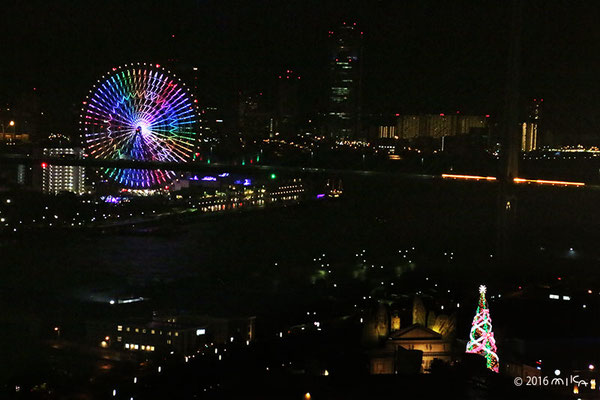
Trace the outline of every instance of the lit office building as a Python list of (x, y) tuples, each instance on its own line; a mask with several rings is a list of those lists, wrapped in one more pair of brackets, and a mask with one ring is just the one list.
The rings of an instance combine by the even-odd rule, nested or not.
[(474, 131), (488, 128), (488, 116), (455, 114), (447, 115), (443, 114), (436, 115), (431, 114), (419, 115), (399, 115), (397, 121), (397, 137), (400, 139), (413, 139), (422, 137), (439, 138), (450, 136), (467, 135)]
[(378, 138), (391, 139), (398, 139), (397, 132), (397, 127), (395, 126), (379, 126), (378, 129)]
[(153, 352), (166, 353), (172, 351), (176, 351), (183, 354), (191, 354), (206, 342), (206, 326), (183, 326), (171, 323), (165, 323), (161, 321), (153, 321), (145, 324), (131, 324), (119, 325), (116, 327), (114, 347), (134, 352), (138, 351), (145, 352)]
[(420, 132), (420, 123), (421, 117), (417, 115), (412, 115), (408, 116), (399, 116), (397, 123), (397, 128), (398, 136), (403, 139), (410, 139), (418, 137)]
[(205, 316), (183, 315), (154, 315), (151, 321), (140, 320), (120, 323), (110, 326), (102, 324), (92, 324), (88, 326), (88, 333), (94, 342), (105, 348), (109, 348), (130, 353), (134, 356), (150, 356), (154, 354), (162, 355), (174, 352), (184, 355), (196, 354), (200, 350), (205, 351), (208, 346), (229, 344), (233, 342), (249, 344), (255, 338), (255, 317), (223, 318)]
[(330, 68), (329, 108), (327, 114), (327, 134), (331, 137), (341, 139), (345, 138), (356, 139), (360, 131), (360, 111), (361, 85), (362, 69), (361, 65), (362, 51), (362, 33), (355, 23), (344, 23), (335, 31), (328, 31), (331, 42)]
[(538, 137), (538, 131), (541, 115), (541, 104), (544, 99), (534, 99), (530, 107), (529, 113), (527, 121), (521, 124), (521, 151), (526, 152), (532, 151), (537, 149)]
[(521, 124), (521, 151), (525, 152), (534, 151), (537, 147), (537, 124), (532, 122), (525, 122)]
[[(58, 194), (62, 192), (71, 192), (77, 194), (83, 194), (85, 191), (85, 168), (81, 166), (59, 165), (55, 165), (47, 163), (42, 163), (42, 192), (52, 194)], [(84, 151), (80, 148), (59, 147), (61, 148), (43, 148), (43, 157), (74, 159), (80, 159)]]

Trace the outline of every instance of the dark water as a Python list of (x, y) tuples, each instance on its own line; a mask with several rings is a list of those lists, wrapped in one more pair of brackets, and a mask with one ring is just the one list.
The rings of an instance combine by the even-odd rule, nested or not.
[[(192, 281), (199, 285), (196, 294), (203, 289), (207, 296), (220, 292), (230, 294), (253, 283), (266, 286), (276, 275), (273, 265), (277, 261), (280, 271), (287, 268), (292, 273), (298, 273), (316, 255), (323, 253), (341, 261), (363, 248), (385, 253), (416, 243), (422, 250), (433, 252), (451, 248), (483, 255), (495, 250), (496, 230), (496, 189), (494, 184), (418, 181), (382, 181), (367, 179), (347, 183), (345, 199), (328, 202), (314, 202), (301, 205), (212, 216), (181, 222), (173, 233), (163, 236), (96, 235), (81, 233), (56, 236), (50, 233), (15, 241), (8, 240), (1, 245), (2, 263), (0, 287), (5, 296), (18, 300), (9, 307), (35, 302), (29, 307), (50, 313), (56, 302), (66, 302), (71, 298), (82, 300), (100, 299), (104, 293), (140, 292), (143, 288), (164, 284), (177, 288), (176, 281), (188, 287)], [(571, 189), (540, 188), (523, 190), (519, 206), (519, 222), (515, 234), (520, 245), (532, 247), (543, 246), (558, 253), (574, 246), (581, 252), (594, 250), (598, 231), (599, 214), (596, 208), (600, 193)]]
[(142, 286), (194, 277), (198, 279), (230, 282), (268, 271), (273, 261), (284, 265), (297, 265), (322, 252), (343, 256), (363, 246), (372, 246), (383, 249), (418, 242), (438, 247), (442, 241), (462, 242), (458, 232), (464, 238), (489, 234), (495, 222), (493, 215), (494, 200), (493, 193), (480, 193), (475, 197), (453, 191), (445, 192), (431, 183), (402, 183), (397, 187), (377, 188), (368, 182), (361, 182), (341, 201), (323, 202), (202, 218), (182, 223), (174, 233), (164, 236), (97, 235), (81, 233), (56, 236), (50, 233), (15, 241), (8, 240), (0, 248), (3, 260), (2, 275), (3, 289), (17, 292), (53, 296), (85, 295), (85, 291)]
[[(78, 234), (45, 234), (18, 240), (5, 240), (0, 247), (0, 308), (3, 323), (1, 355), (7, 359), (31, 360), (16, 348), (20, 346), (34, 348), (39, 339), (50, 337), (53, 324), (64, 324), (66, 336), (84, 335), (77, 324), (91, 318), (109, 318), (106, 304), (111, 297), (133, 295), (151, 298), (135, 312), (148, 312), (154, 309), (183, 309), (214, 315), (251, 315), (271, 312), (311, 302), (310, 276), (314, 271), (313, 257), (324, 254), (338, 266), (349, 265), (355, 253), (361, 249), (383, 256), (414, 245), (420, 250), (423, 268), (437, 268), (427, 255), (451, 250), (461, 254), (464, 262), (445, 273), (448, 278), (469, 285), (490, 277), (491, 271), (478, 266), (496, 247), (496, 186), (492, 184), (369, 178), (345, 183), (345, 197), (335, 201), (313, 202), (292, 206), (210, 216), (183, 221), (169, 235), (143, 236)], [(520, 248), (531, 253), (526, 266), (518, 265), (523, 277), (536, 275), (548, 265), (531, 265), (530, 259), (539, 260), (534, 250), (544, 245), (551, 257), (564, 261), (568, 247), (577, 247), (576, 256), (586, 260), (583, 268), (593, 268), (600, 217), (597, 207), (600, 193), (573, 189), (545, 188), (520, 189), (519, 222), (514, 234)], [(515, 285), (518, 279), (498, 272), (496, 278)], [(586, 278), (593, 282), (595, 274)]]

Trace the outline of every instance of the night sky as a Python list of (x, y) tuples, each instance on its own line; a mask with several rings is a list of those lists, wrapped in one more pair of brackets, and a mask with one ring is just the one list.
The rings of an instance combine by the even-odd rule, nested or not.
[[(502, 112), (507, 62), (509, 13), (508, 2), (438, 1), (335, 1), (331, 0), (241, 1), (215, 0), (143, 1), (25, 1), (3, 0), (2, 38), (0, 45), (0, 104), (15, 104), (29, 98), (34, 88), (46, 115), (48, 129), (61, 129), (66, 133), (73, 132), (72, 117), (92, 83), (111, 67), (133, 61), (164, 62), (175, 56), (182, 65), (197, 66), (201, 70), (200, 99), (204, 105), (226, 105), (238, 90), (261, 90), (272, 93), (277, 75), (284, 69), (294, 69), (303, 76), (302, 95), (306, 104), (315, 104), (315, 111), (323, 110), (327, 72), (327, 32), (342, 21), (357, 22), (364, 33), (364, 110), (373, 113), (460, 112), (498, 115)], [(597, 74), (600, 69), (600, 6), (599, 2), (527, 1), (523, 6), (521, 86), (521, 99), (544, 98), (546, 126), (560, 136), (600, 135), (600, 120), (597, 109), (600, 104), (600, 85)]]

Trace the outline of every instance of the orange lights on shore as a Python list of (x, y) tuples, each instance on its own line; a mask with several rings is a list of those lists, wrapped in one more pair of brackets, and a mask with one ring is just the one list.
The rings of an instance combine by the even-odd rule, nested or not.
[(480, 180), (495, 181), (497, 177), (487, 176), (463, 175), (455, 174), (454, 174), (442, 174), (442, 178), (451, 179), (457, 179), (476, 180)]
[(550, 180), (530, 179), (518, 178), (514, 178), (514, 182), (517, 183), (531, 183), (544, 184), (553, 185), (576, 186), (585, 186), (585, 183), (579, 182), (560, 181), (554, 180)]
[[(573, 186), (581, 187), (586, 185), (582, 182), (576, 182), (553, 180), (532, 179), (518, 178), (514, 178), (514, 183), (530, 183), (550, 185)], [(442, 178), (447, 179), (454, 179), (475, 180), (477, 181), (482, 180), (491, 181), (495, 181), (498, 179), (496, 177), (490, 176), (464, 175), (458, 174), (442, 174)]]

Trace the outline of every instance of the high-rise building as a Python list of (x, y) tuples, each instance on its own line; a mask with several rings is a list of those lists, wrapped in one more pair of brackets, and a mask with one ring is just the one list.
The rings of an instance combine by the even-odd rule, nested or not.
[(200, 115), (198, 131), (200, 137), (209, 141), (219, 137), (223, 134), (224, 128), (224, 116), (222, 110), (216, 107), (207, 106), (202, 108), (200, 111)]
[(301, 77), (291, 69), (287, 69), (286, 71), (278, 76), (277, 118), (277, 130), (282, 136), (287, 137), (295, 136), (299, 130), (298, 122), (299, 116), (299, 84)]
[[(58, 194), (62, 192), (71, 192), (77, 194), (83, 194), (85, 191), (85, 168), (81, 166), (59, 165), (55, 165), (48, 163), (42, 163), (42, 192), (52, 194)], [(81, 158), (83, 154), (83, 149), (71, 147), (57, 147), (53, 148), (43, 148), (43, 155), (46, 157), (71, 158), (76, 159)]]
[(523, 122), (521, 125), (521, 151), (526, 152), (534, 151), (537, 147), (537, 124), (529, 122)]
[(262, 138), (271, 137), (273, 128), (272, 116), (268, 109), (267, 103), (262, 91), (256, 92), (244, 92), (240, 91), (238, 101), (238, 129), (245, 137), (254, 138)]
[(536, 150), (538, 145), (538, 132), (541, 115), (541, 108), (543, 99), (537, 99), (536, 97), (530, 105), (527, 121), (521, 124), (521, 151), (526, 152)]
[(360, 135), (361, 106), (362, 52), (362, 33), (355, 23), (348, 23), (344, 22), (334, 31), (329, 31), (329, 37), (331, 41), (331, 48), (329, 68), (330, 72), (330, 80), (327, 117), (327, 134), (331, 137), (357, 139)]

